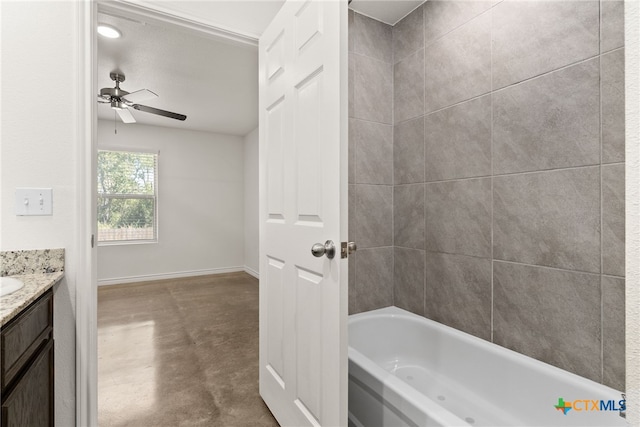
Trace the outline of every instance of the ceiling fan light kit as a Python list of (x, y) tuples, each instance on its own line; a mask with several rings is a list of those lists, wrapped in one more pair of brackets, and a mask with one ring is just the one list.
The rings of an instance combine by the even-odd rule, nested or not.
[(115, 88), (102, 88), (98, 97), (98, 103), (109, 103), (111, 108), (118, 114), (124, 123), (135, 123), (136, 121), (129, 109), (132, 108), (136, 110), (182, 121), (186, 120), (186, 115), (167, 111), (136, 103), (138, 102), (155, 98), (159, 96), (151, 91), (146, 89), (142, 89), (131, 93), (121, 89), (119, 84), (125, 81), (125, 75), (120, 73), (112, 72), (109, 77), (115, 82)]

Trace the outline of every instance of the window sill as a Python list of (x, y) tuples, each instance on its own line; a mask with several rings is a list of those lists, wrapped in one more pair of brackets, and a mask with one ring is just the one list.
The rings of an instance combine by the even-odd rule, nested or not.
[(157, 238), (153, 240), (148, 240), (126, 241), (112, 241), (98, 242), (98, 247), (105, 246), (115, 246), (132, 245), (136, 245), (157, 244), (158, 242)]

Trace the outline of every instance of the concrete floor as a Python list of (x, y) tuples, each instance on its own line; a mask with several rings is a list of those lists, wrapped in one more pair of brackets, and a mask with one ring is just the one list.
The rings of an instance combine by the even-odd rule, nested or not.
[(234, 273), (100, 288), (98, 292), (98, 406), (100, 427), (123, 426), (274, 426), (278, 425), (258, 394), (258, 280), (244, 273)]

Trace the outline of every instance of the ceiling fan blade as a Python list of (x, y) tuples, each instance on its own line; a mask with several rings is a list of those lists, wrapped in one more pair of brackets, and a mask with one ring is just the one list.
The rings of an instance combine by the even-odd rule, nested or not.
[(183, 121), (188, 117), (188, 116), (163, 110), (162, 110), (147, 106), (138, 104), (135, 104), (131, 106), (137, 110), (145, 112), (163, 116)]
[(132, 104), (143, 101), (159, 97), (158, 95), (151, 91), (146, 89), (142, 89), (128, 94), (121, 98), (126, 102)]
[(111, 101), (110, 96), (97, 95), (97, 101), (100, 103), (110, 103)]
[(118, 114), (124, 123), (135, 123), (136, 121), (131, 112), (126, 108), (122, 109), (117, 109), (115, 110)]

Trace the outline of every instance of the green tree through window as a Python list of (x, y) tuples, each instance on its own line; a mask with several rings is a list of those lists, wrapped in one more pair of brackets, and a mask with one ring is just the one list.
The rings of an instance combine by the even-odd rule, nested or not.
[(151, 241), (155, 240), (157, 235), (156, 218), (156, 198), (157, 154), (149, 153), (99, 150), (98, 155), (97, 199), (98, 235), (98, 242), (132, 241), (141, 240)]

